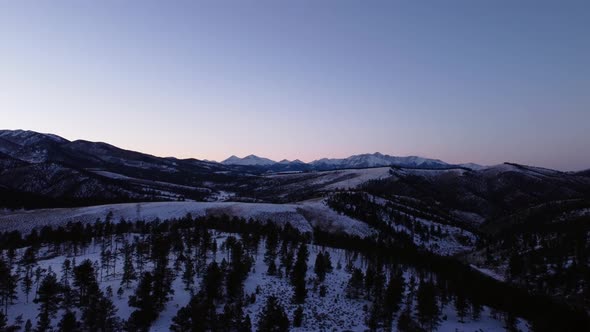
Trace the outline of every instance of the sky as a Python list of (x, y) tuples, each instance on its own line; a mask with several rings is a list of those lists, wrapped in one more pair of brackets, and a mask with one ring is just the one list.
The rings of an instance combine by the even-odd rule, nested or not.
[(340, 0), (310, 1), (223, 1), (152, 1), (148, 0), (58, 1), (1, 0), (0, 5), (0, 129), (26, 129), (56, 134), (66, 138), (108, 142), (117, 146), (161, 156), (222, 160), (229, 156), (254, 154), (277, 160), (297, 158), (306, 161), (327, 157), (346, 157), (353, 154), (379, 152), (400, 156), (413, 155), (441, 159), (450, 163), (471, 162), (489, 165), (507, 161), (566, 170), (590, 169), (590, 1), (421, 1), (350, 1)]

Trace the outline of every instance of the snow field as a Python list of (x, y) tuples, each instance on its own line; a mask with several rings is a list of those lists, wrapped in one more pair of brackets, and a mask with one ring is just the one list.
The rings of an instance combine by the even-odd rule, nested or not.
[[(345, 291), (350, 275), (345, 269), (347, 259), (352, 259), (353, 265), (360, 268), (364, 271), (366, 264), (361, 255), (350, 257), (345, 250), (309, 245), (307, 280), (308, 293), (304, 306), (304, 316), (302, 328), (290, 328), (294, 331), (341, 330), (364, 331), (368, 328), (365, 323), (365, 307), (371, 305), (369, 301), (362, 299), (350, 299), (346, 297)], [(244, 284), (245, 296), (254, 293), (259, 288), (255, 303), (246, 303), (244, 313), (250, 315), (254, 330), (257, 326), (258, 316), (264, 305), (268, 296), (277, 296), (284, 307), (291, 322), (297, 305), (292, 303), (293, 289), (287, 277), (270, 276), (266, 274), (267, 266), (264, 260), (264, 242), (261, 242), (255, 254), (253, 268)], [(442, 308), (443, 319), (437, 331), (504, 331), (503, 323), (500, 316), (488, 307), (483, 307), (480, 319), (474, 321), (467, 317), (463, 323), (458, 317), (451, 301)], [(191, 293), (186, 291), (179, 272), (172, 284), (174, 293), (159, 317), (152, 326), (151, 331), (168, 331), (173, 318), (178, 310), (190, 302)], [(116, 293), (120, 286), (123, 263), (123, 258), (120, 254), (117, 261), (117, 273), (107, 278), (98, 277), (102, 291), (106, 293), (106, 289), (110, 286), (114, 292), (111, 299), (118, 310), (117, 314), (122, 319), (127, 319), (134, 309), (127, 305), (128, 297), (133, 294), (137, 281), (133, 282), (128, 290), (123, 285), (124, 293), (120, 298)], [(38, 266), (46, 270), (51, 269), (60, 280), (61, 275), (61, 265), (66, 258), (71, 260), (75, 258), (77, 265), (86, 259), (100, 263), (100, 245), (96, 241), (75, 257), (66, 255), (42, 258), (38, 262)], [(18, 299), (15, 304), (9, 306), (8, 323), (13, 322), (17, 316), (22, 315), (23, 322), (30, 318), (35, 325), (38, 307), (33, 301), (36, 285), (34, 285), (27, 304), (19, 282)], [(327, 274), (323, 285), (327, 286), (326, 297), (319, 297), (319, 287), (315, 290), (312, 283), (315, 276), (313, 269), (316, 256), (321, 251), (330, 252), (334, 272)], [(230, 235), (239, 239), (240, 235), (214, 232), (218, 250), (213, 254), (208, 252), (207, 263), (214, 261), (221, 262), (228, 254), (221, 245)], [(411, 276), (417, 277), (412, 268), (405, 268), (404, 277), (407, 283)], [(519, 318), (518, 325), (523, 332), (528, 330), (527, 323)], [(51, 325), (55, 326), (65, 311), (60, 310)], [(201, 281), (201, 276), (196, 276), (194, 285), (197, 292)], [(135, 234), (127, 234), (127, 240), (131, 241)], [(175, 258), (171, 253), (170, 266), (172, 267)], [(48, 251), (45, 247), (40, 250), (40, 256)], [(17, 251), (19, 258), (24, 252), (24, 248)], [(217, 309), (220, 314), (223, 310), (223, 305), (219, 305)], [(153, 267), (148, 264), (145, 269), (149, 270)], [(80, 312), (76, 316), (80, 320)]]

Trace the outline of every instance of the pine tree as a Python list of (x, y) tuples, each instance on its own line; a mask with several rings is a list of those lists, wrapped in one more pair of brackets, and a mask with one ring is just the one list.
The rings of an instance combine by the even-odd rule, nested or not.
[(439, 325), (440, 310), (436, 296), (436, 289), (433, 283), (425, 281), (421, 281), (418, 289), (417, 300), (417, 306), (418, 318), (421, 324), (428, 330), (432, 331)]
[(122, 298), (124, 294), (124, 289), (121, 287), (119, 287), (117, 291), (117, 296), (119, 299), (123, 299)]
[(29, 246), (25, 251), (22, 258), (22, 266), (26, 272), (27, 271), (28, 271), (32, 273), (33, 268), (37, 263), (37, 250), (34, 246)]
[(278, 301), (277, 297), (273, 296), (268, 296), (265, 306), (259, 315), (258, 326), (258, 332), (274, 332), (289, 331), (289, 321), (284, 309)]
[(227, 304), (224, 306), (224, 310), (219, 321), (222, 323), (223, 330), (230, 331), (240, 331), (246, 319), (244, 315), (243, 308), (241, 301), (238, 301), (231, 304)]
[(465, 296), (462, 291), (459, 291), (455, 297), (454, 306), (460, 323), (464, 323), (464, 320), (468, 313), (469, 305)]
[(231, 248), (231, 264), (226, 276), (226, 285), (227, 295), (230, 300), (241, 299), (243, 296), (243, 284), (247, 277), (252, 265), (252, 259), (245, 253), (244, 247), (240, 241), (237, 241)]
[(58, 324), (59, 331), (62, 332), (74, 332), (79, 330), (79, 325), (76, 319), (76, 317), (75, 313), (71, 311), (67, 311), (62, 317), (62, 318)]
[(73, 283), (77, 290), (78, 304), (83, 307), (87, 306), (92, 296), (96, 296), (99, 291), (98, 283), (96, 279), (95, 270), (93, 265), (90, 260), (84, 260), (79, 266), (74, 267), (73, 271), (74, 275), (74, 279)]
[(242, 325), (239, 331), (240, 332), (251, 332), (252, 330), (252, 325), (251, 320), (249, 315), (246, 315), (243, 322), (242, 321)]
[(357, 299), (361, 297), (364, 277), (362, 270), (358, 268), (354, 268), (351, 277), (348, 282), (346, 289), (346, 293), (347, 297), (353, 299)]
[(63, 263), (62, 264), (62, 272), (61, 281), (64, 287), (69, 287), (71, 278), (72, 270), (71, 262), (69, 259), (65, 259)]
[(410, 312), (406, 310), (400, 314), (397, 324), (397, 330), (401, 332), (408, 332), (412, 331), (413, 332), (418, 330), (414, 328), (413, 323)]
[(182, 275), (182, 279), (185, 287), (183, 288), (187, 291), (193, 291), (194, 280), (195, 276), (195, 269), (191, 259), (185, 259), (184, 262), (184, 270)]
[(135, 261), (135, 266), (136, 266), (139, 273), (140, 274), (142, 274), (144, 269), (145, 261), (145, 255), (146, 257), (148, 250), (149, 252), (149, 247), (147, 243), (142, 239), (138, 238), (137, 236), (134, 240), (135, 253), (134, 257)]
[(44, 274), (45, 270), (40, 267), (37, 267), (34, 272), (34, 282), (36, 285), (36, 292), (40, 291), (39, 290), (40, 283)]
[(7, 319), (4, 313), (0, 311), (0, 331), (4, 331), (6, 329), (7, 325)]
[(287, 241), (283, 241), (283, 243), (281, 249), (281, 257), (280, 259), (281, 265), (284, 269), (285, 273), (285, 275), (290, 275), (294, 260), (294, 253), (292, 249), (289, 249), (289, 246)]
[(274, 259), (273, 259), (269, 261), (268, 267), (267, 274), (273, 276), (277, 275), (277, 267)]
[(69, 259), (65, 259), (62, 265), (61, 287), (62, 293), (62, 299), (63, 297), (62, 305), (65, 309), (69, 309), (73, 303), (72, 290), (70, 284), (72, 277), (73, 272), (71, 262)]
[(471, 316), (473, 320), (479, 320), (481, 315), (482, 307), (480, 303), (478, 302), (479, 301), (473, 300), (471, 304)]
[(85, 260), (73, 269), (73, 282), (77, 295), (77, 301), (80, 307), (82, 314), (81, 319), (84, 330), (97, 331), (115, 331), (119, 329), (119, 323), (118, 319), (115, 315), (116, 309), (110, 300), (103, 294), (98, 285), (96, 270), (93, 263), (89, 260)]
[(399, 311), (403, 297), (404, 293), (405, 285), (405, 281), (402, 273), (399, 270), (395, 273), (391, 273), (390, 279), (388, 283), (385, 291), (383, 307), (384, 315), (384, 324), (389, 327), (392, 324), (393, 314)]
[(370, 331), (375, 331), (379, 328), (381, 312), (379, 305), (377, 303), (373, 303), (373, 305), (371, 305), (369, 313), (366, 319), (366, 323), (369, 328)]
[(31, 332), (33, 329), (33, 325), (30, 319), (28, 319), (25, 324), (24, 331), (27, 332)]
[[(193, 331), (193, 326), (192, 322), (191, 309), (192, 299), (188, 306), (180, 308), (172, 319), (172, 322), (169, 328), (170, 331), (177, 332), (188, 332)], [(194, 329), (194, 331), (199, 331), (198, 329)]]
[(148, 330), (152, 322), (156, 320), (158, 314), (156, 308), (156, 304), (153, 298), (153, 275), (149, 272), (144, 272), (135, 291), (134, 295), (129, 297), (129, 306), (137, 308), (131, 315), (128, 322), (128, 325), (140, 330)]
[(55, 274), (49, 273), (42, 281), (36, 298), (33, 302), (40, 304), (38, 317), (37, 328), (38, 331), (45, 331), (49, 329), (51, 323), (51, 319), (55, 317), (61, 300), (61, 290)]
[(158, 313), (164, 309), (165, 305), (171, 298), (175, 291), (172, 288), (172, 283), (175, 277), (174, 273), (168, 266), (168, 262), (167, 258), (165, 259), (159, 259), (156, 263), (153, 273), (153, 299), (157, 313)]
[(325, 280), (326, 272), (325, 262), (324, 255), (320, 252), (319, 252), (316, 257), (315, 263), (314, 266), (314, 272), (315, 272), (317, 276), (319, 281), (322, 282)]
[[(0, 312), (0, 331), (5, 332), (13, 332), (20, 331), (20, 330), (22, 323), (22, 315), (18, 316), (15, 322), (16, 323), (12, 325), (8, 325), (7, 319), (3, 312), (1, 310)], [(20, 316), (20, 320), (19, 322), (19, 318)]]
[(294, 302), (300, 304), (304, 303), (307, 292), (306, 285), (307, 260), (309, 254), (306, 243), (302, 243), (299, 248), (297, 255), (297, 259), (293, 268), (291, 279), (291, 281), (295, 289), (294, 293)]
[(18, 282), (18, 276), (12, 272), (11, 266), (5, 261), (0, 254), (0, 299), (4, 306), (4, 315), (7, 315), (9, 303), (10, 305), (13, 301), (17, 299), (16, 290)]
[(216, 300), (220, 298), (222, 294), (221, 292), (222, 288), (221, 287), (223, 283), (223, 274), (217, 262), (213, 262), (208, 265), (204, 276), (203, 276), (201, 289), (203, 290), (207, 299), (212, 300)]
[[(100, 268), (100, 279), (101, 283), (103, 281), (103, 277), (108, 277), (109, 275), (110, 259), (111, 251), (107, 248), (110, 248), (110, 241), (107, 242), (105, 238), (103, 238), (101, 242), (100, 263), (101, 263)], [(104, 274), (103, 276), (103, 270), (106, 270)]]
[(90, 308), (92, 310), (84, 310), (82, 318), (86, 328), (91, 331), (103, 331), (107, 332), (118, 331), (120, 330), (121, 323), (116, 314), (117, 310), (112, 301), (101, 293), (99, 296), (93, 298)]
[(371, 262), (367, 267), (365, 271), (364, 287), (366, 298), (367, 300), (371, 300), (372, 291), (374, 284), (376, 271), (374, 270), (374, 266)]
[(28, 269), (25, 269), (23, 278), (22, 279), (21, 290), (25, 293), (26, 299), (26, 303), (28, 303), (29, 299), (29, 295), (32, 289), (33, 283), (33, 279), (32, 270)]
[(383, 294), (384, 294), (386, 278), (381, 264), (376, 264), (373, 268), (372, 282), (372, 286), (367, 291), (372, 294), (370, 295), (381, 308), (381, 302), (383, 302)]
[(304, 314), (303, 308), (302, 306), (298, 306), (293, 315), (293, 326), (296, 327), (301, 327), (303, 322)]
[(179, 332), (198, 331), (210, 331), (218, 329), (217, 322), (216, 308), (212, 300), (207, 298), (204, 292), (200, 292), (192, 297), (188, 305), (180, 309), (172, 320), (170, 328), (171, 331)]
[(121, 281), (121, 285), (125, 285), (126, 288), (129, 288), (132, 281), (136, 279), (136, 275), (135, 270), (133, 264), (133, 246), (126, 242), (121, 250), (123, 256), (124, 262), (123, 269), (123, 273)]
[(14, 323), (11, 327), (8, 328), (9, 331), (20, 331), (23, 324), (24, 323), (22, 313), (15, 318)]
[(279, 243), (279, 236), (278, 231), (275, 226), (270, 226), (272, 227), (268, 233), (267, 236), (265, 243), (266, 251), (264, 257), (264, 261), (267, 265), (269, 264), (271, 260), (275, 260), (276, 259), (278, 243)]

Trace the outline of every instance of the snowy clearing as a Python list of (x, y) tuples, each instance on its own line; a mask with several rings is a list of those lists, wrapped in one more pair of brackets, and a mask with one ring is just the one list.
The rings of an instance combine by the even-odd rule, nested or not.
[(312, 232), (315, 225), (325, 231), (338, 232), (364, 237), (372, 235), (375, 231), (363, 222), (341, 215), (327, 207), (322, 200), (311, 200), (304, 202), (289, 204), (251, 203), (229, 202), (157, 202), (116, 204), (75, 208), (41, 209), (37, 210), (9, 212), (4, 210), (0, 216), (0, 231), (18, 230), (27, 234), (33, 229), (48, 225), (53, 226), (64, 225), (71, 221), (90, 222), (105, 218), (108, 213), (112, 213), (113, 220), (117, 221), (122, 218), (130, 221), (180, 218), (190, 213), (193, 217), (225, 214), (231, 217), (238, 217), (263, 221), (269, 220), (280, 225), (290, 223), (302, 232)]

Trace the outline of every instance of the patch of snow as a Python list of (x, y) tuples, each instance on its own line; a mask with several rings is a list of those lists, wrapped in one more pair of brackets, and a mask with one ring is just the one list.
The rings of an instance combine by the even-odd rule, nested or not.
[(470, 264), (471, 267), (476, 270), (482, 273), (483, 274), (488, 276), (494, 279), (501, 281), (505, 281), (505, 277), (501, 274), (493, 270), (488, 268), (481, 267), (475, 266), (477, 265)]
[(129, 180), (133, 179), (133, 178), (120, 174), (102, 170), (91, 170), (91, 172), (101, 176), (113, 179), (122, 180)]
[(452, 213), (460, 219), (464, 221), (479, 225), (480, 224), (484, 222), (485, 222), (485, 218), (480, 215), (476, 213), (466, 211), (458, 210), (453, 210)]

